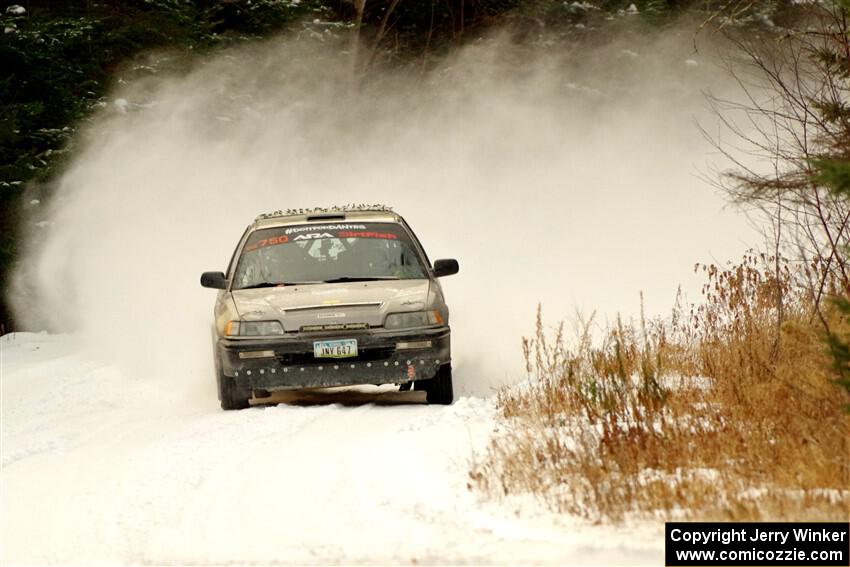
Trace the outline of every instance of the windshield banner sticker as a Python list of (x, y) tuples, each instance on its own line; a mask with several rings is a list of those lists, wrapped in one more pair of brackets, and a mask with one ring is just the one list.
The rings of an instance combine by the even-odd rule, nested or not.
[(328, 225), (308, 225), (296, 227), (290, 227), (285, 229), (284, 233), (288, 235), (296, 233), (309, 231), (342, 230), (365, 230), (366, 226), (362, 224), (330, 224)]
[(337, 234), (339, 238), (368, 238), (391, 239), (396, 239), (399, 237), (395, 234), (390, 233), (370, 232), (361, 232), (341, 231)]
[(324, 233), (316, 233), (302, 234), (295, 236), (293, 240), (296, 241), (307, 240), (329, 238), (333, 238), (335, 236), (326, 232)]
[(284, 244), (288, 242), (289, 240), (288, 236), (284, 235), (280, 236), (262, 239), (252, 244), (246, 246), (246, 251), (250, 251), (267, 246), (273, 245)]
[(298, 242), (303, 242), (324, 239), (358, 239), (407, 240), (404, 233), (398, 228), (390, 224), (380, 223), (370, 223), (368, 224), (341, 224), (311, 225), (262, 229), (255, 232), (250, 236), (245, 247), (245, 252), (250, 252), (270, 246)]

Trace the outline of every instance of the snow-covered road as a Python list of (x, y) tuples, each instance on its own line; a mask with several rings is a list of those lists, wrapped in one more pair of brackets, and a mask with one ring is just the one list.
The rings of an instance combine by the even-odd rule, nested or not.
[(82, 353), (71, 337), (21, 333), (0, 337), (1, 422), (0, 523), (0, 561), (4, 564), (51, 563), (167, 564), (276, 563), (453, 563), (662, 564), (663, 526), (622, 528), (590, 525), (578, 519), (551, 515), (525, 498), (493, 503), (467, 488), (467, 473), (473, 453), (483, 449), (495, 425), (492, 400), (467, 397), (448, 407), (426, 407), (419, 392), (340, 391), (275, 398), (273, 403), (240, 412), (222, 412), (212, 403), (170, 398), (163, 382), (128, 378), (117, 369)]

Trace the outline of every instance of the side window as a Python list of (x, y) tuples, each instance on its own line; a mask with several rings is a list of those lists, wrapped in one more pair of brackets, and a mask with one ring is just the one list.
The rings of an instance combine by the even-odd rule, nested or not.
[(246, 227), (245, 231), (244, 231), (242, 236), (238, 242), (229, 262), (227, 268), (225, 272), (225, 276), (228, 280), (232, 279), (238, 252), (243, 243), (248, 235), (248, 231), (250, 227)]
[(424, 262), (428, 267), (432, 267), (431, 262), (424, 248), (416, 235), (407, 223), (407, 222), (402, 219), (401, 223), (410, 237), (414, 244), (417, 250)]

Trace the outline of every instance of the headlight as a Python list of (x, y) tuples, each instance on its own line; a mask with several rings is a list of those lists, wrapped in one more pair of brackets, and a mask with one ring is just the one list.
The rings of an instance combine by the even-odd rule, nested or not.
[(389, 314), (386, 318), (384, 326), (387, 329), (397, 329), (421, 327), (432, 325), (443, 324), (443, 320), (438, 311), (433, 310), (428, 311), (397, 313)]
[(262, 336), (283, 335), (284, 331), (282, 325), (277, 321), (230, 321), (225, 328), (225, 336)]

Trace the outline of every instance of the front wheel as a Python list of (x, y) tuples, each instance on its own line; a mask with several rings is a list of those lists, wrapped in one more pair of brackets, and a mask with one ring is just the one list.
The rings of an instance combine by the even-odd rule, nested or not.
[(238, 387), (234, 379), (219, 372), (218, 381), (221, 406), (222, 410), (235, 410), (244, 409), (249, 407), (250, 392), (247, 392)]
[(453, 389), (451, 364), (441, 366), (435, 377), (425, 382), (426, 400), (428, 404), (450, 405), (453, 400)]

